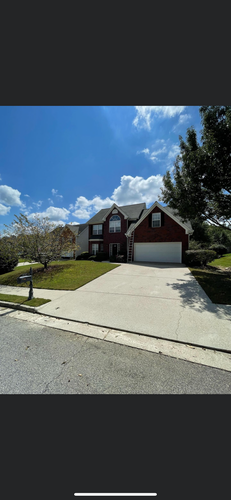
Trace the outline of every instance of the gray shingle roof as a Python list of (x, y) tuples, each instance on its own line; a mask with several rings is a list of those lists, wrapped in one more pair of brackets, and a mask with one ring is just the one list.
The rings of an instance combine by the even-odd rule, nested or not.
[(66, 224), (66, 228), (67, 226), (76, 236), (80, 234), (88, 225), (87, 223), (83, 224), (75, 224), (77, 225), (71, 224)]
[(192, 230), (192, 226), (190, 221), (184, 221), (178, 214), (177, 210), (173, 209), (168, 206), (165, 207), (169, 210), (167, 211), (171, 212), (175, 217), (177, 217), (180, 222), (181, 222), (191, 230)]
[[(133, 220), (137, 220), (140, 216), (141, 212), (145, 209), (146, 209), (146, 204), (144, 203), (140, 203), (138, 204), (123, 206), (118, 206), (118, 208), (122, 210), (128, 217), (128, 219)], [(104, 217), (110, 209), (110, 206), (109, 208), (103, 209), (102, 209), (96, 214), (88, 221), (88, 224), (99, 224), (104, 222), (103, 219)]]

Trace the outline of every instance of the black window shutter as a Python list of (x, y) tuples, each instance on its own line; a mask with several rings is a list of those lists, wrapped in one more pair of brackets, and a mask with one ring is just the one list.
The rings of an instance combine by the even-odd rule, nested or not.
[(149, 216), (149, 227), (152, 227), (152, 213), (150, 213)]
[(165, 216), (164, 212), (161, 212), (161, 226), (164, 226), (164, 214)]

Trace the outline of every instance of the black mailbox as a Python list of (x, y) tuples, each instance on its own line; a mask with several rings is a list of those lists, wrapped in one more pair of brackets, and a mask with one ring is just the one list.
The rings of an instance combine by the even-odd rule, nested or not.
[(30, 275), (26, 275), (18, 277), (17, 279), (17, 283), (20, 284), (29, 281), (30, 283), (29, 295), (28, 300), (34, 299), (33, 298), (33, 286), (32, 275), (33, 271), (31, 267), (30, 270)]
[(27, 276), (26, 274), (25, 276), (21, 276), (17, 278), (17, 283), (19, 284), (23, 282), (32, 281), (32, 276), (30, 275)]

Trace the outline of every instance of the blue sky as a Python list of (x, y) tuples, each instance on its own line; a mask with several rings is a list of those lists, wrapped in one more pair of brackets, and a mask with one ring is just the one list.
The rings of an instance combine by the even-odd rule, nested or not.
[(23, 213), (30, 218), (36, 213), (49, 217), (55, 224), (84, 223), (102, 208), (110, 207), (114, 202), (120, 205), (145, 202), (148, 207), (157, 200), (162, 184), (162, 178), (167, 169), (171, 169), (179, 149), (179, 135), (185, 136), (187, 128), (193, 125), (199, 134), (201, 128), (199, 106), (58, 106), (1, 106), (0, 111), (0, 231), (4, 231), (4, 225), (12, 222), (15, 214)]

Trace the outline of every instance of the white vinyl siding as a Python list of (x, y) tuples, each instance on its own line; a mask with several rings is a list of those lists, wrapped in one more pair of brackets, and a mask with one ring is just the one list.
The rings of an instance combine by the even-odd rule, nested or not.
[(182, 242), (170, 242), (168, 243), (134, 243), (134, 261), (147, 262), (157, 262), (182, 263)]

